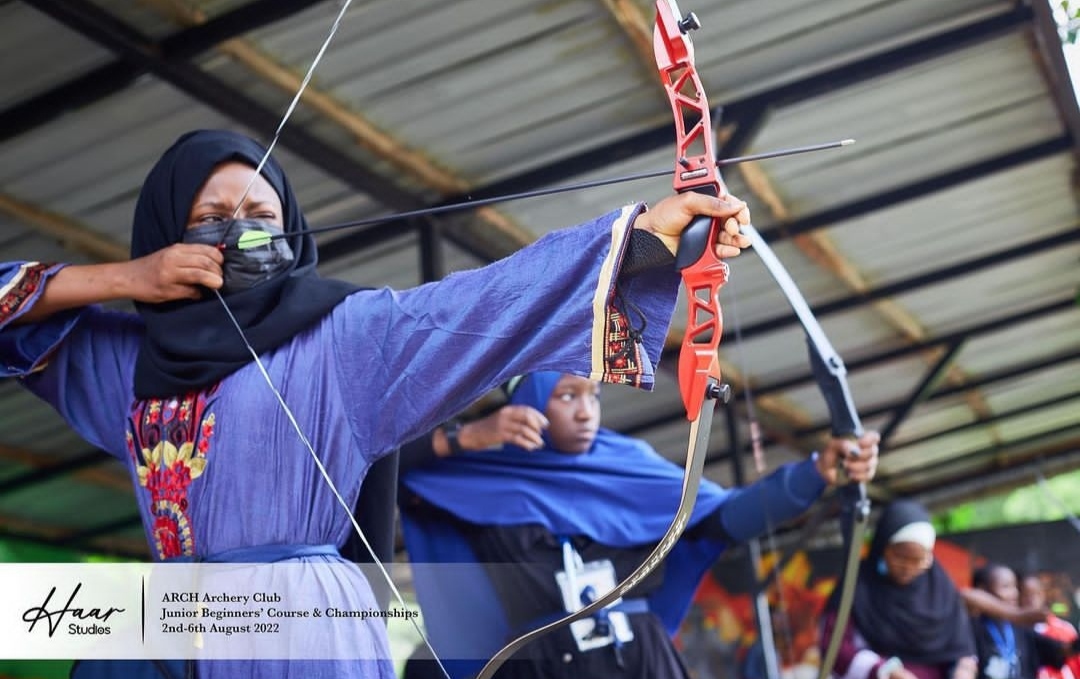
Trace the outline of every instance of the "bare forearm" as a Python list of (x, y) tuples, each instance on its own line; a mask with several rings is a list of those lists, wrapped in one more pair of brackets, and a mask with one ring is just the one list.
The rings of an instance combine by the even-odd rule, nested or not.
[(1004, 601), (990, 593), (979, 589), (961, 589), (961, 595), (968, 607), (975, 612), (994, 618), (1021, 625), (1030, 625), (1045, 618), (1046, 612), (1038, 609), (1022, 608)]
[(41, 295), (29, 310), (15, 320), (14, 324), (32, 323), (43, 320), (59, 312), (74, 308), (121, 299), (130, 298), (133, 286), (132, 273), (128, 263), (107, 263), (65, 267), (49, 278)]
[[(457, 437), (460, 448), (465, 451), (478, 451), (496, 445), (501, 445), (502, 440), (490, 435), (486, 436), (482, 430), (485, 420), (463, 423), (458, 430)], [(433, 431), (431, 439), (431, 448), (436, 456), (442, 458), (451, 456), (454, 452), (452, 448), (444, 425)]]
[(28, 323), (42, 320), (58, 312), (91, 304), (126, 299), (151, 303), (169, 302), (185, 299), (200, 299), (206, 289), (220, 289), (223, 283), (222, 265), (224, 260), (221, 251), (209, 245), (179, 243), (157, 251), (150, 255), (125, 262), (65, 267), (49, 279), (41, 296), (30, 310), (18, 319), (16, 323)]

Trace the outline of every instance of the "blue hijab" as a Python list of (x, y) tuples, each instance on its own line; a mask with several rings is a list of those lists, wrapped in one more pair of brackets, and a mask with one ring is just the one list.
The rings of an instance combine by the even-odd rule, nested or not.
[[(601, 428), (590, 450), (578, 456), (554, 450), (545, 434), (543, 448), (532, 452), (510, 445), (496, 450), (468, 453), (411, 471), (401, 479), (407, 488), (420, 497), (467, 523), (504, 526), (539, 523), (554, 535), (582, 535), (612, 548), (633, 547), (658, 542), (671, 523), (681, 494), (683, 470), (658, 454), (647, 443)], [(478, 573), (466, 576), (455, 566), (453, 582), (439, 582), (440, 568), (414, 569), (417, 592), (436, 648), (475, 648), (477, 656), (496, 651), (510, 631), (490, 583)], [(702, 576), (724, 547), (719, 541), (682, 539), (666, 559), (664, 582), (649, 598), (650, 608), (674, 635)], [(470, 548), (453, 525), (411, 515), (407, 511), (402, 513), (406, 546), (412, 564), (476, 562)], [(528, 375), (514, 388), (510, 403), (532, 406), (543, 413), (562, 372), (541, 372)], [(693, 526), (722, 506), (728, 491), (703, 479), (689, 526)], [(486, 611), (469, 617), (489, 625), (486, 629), (461, 630), (461, 610)], [(460, 633), (472, 634), (476, 643), (471, 647), (460, 639)]]

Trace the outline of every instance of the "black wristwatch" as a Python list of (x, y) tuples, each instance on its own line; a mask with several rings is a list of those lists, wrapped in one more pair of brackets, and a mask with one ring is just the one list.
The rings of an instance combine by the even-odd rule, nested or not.
[(444, 424), (442, 428), (451, 455), (458, 455), (464, 452), (459, 440), (459, 436), (462, 425), (461, 421), (453, 420)]

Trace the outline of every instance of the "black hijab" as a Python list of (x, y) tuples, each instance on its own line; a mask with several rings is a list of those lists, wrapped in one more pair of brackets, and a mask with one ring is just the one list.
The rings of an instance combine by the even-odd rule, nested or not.
[[(134, 386), (136, 398), (174, 396), (206, 388), (250, 362), (252, 358), (215, 295), (199, 300), (184, 300), (159, 304), (137, 303), (135, 307), (147, 326), (135, 366)], [(182, 135), (154, 166), (143, 185), (135, 210), (131, 250), (132, 258), (142, 257), (182, 240), (194, 198), (217, 165), (230, 161), (244, 162), (255, 168), (265, 151), (251, 139), (230, 131), (202, 130)], [(259, 354), (279, 346), (322, 318), (357, 287), (343, 281), (323, 279), (316, 274), (317, 254), (314, 239), (308, 234), (288, 239), (295, 255), (290, 269), (252, 288), (230, 295), (225, 299), (255, 351)], [(306, 229), (307, 224), (282, 169), (271, 156), (260, 173), (273, 186), (282, 202), (285, 233)]]
[[(893, 536), (904, 527), (913, 523), (931, 521), (928, 512), (918, 503), (907, 500), (897, 500), (888, 506), (881, 515), (868, 554), (861, 563), (852, 610), (853, 619), (858, 630), (873, 651), (885, 657), (895, 656), (904, 661), (930, 665), (954, 662), (961, 657), (976, 654), (969, 617), (957, 590), (948, 575), (935, 561), (929, 569), (907, 585), (900, 585), (879, 570), (885, 548)], [(838, 601), (838, 594), (835, 590), (829, 606), (835, 610)]]

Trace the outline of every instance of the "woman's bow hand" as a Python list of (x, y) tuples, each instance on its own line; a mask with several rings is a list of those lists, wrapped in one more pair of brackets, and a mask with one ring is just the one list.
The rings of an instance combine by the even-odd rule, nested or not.
[(637, 217), (633, 227), (648, 231), (658, 237), (673, 254), (677, 252), (681, 232), (699, 216), (719, 218), (723, 222), (714, 248), (718, 257), (725, 258), (737, 256), (742, 250), (750, 246), (750, 239), (740, 233), (740, 226), (751, 223), (749, 209), (744, 202), (730, 195), (725, 195), (719, 198), (696, 192), (685, 192), (667, 197)]
[(847, 479), (853, 482), (868, 482), (875, 476), (878, 459), (878, 445), (881, 436), (875, 431), (868, 431), (856, 440), (844, 438), (832, 438), (818, 457), (816, 464), (818, 471), (829, 485), (836, 485), (839, 480), (838, 468), (843, 468)]

